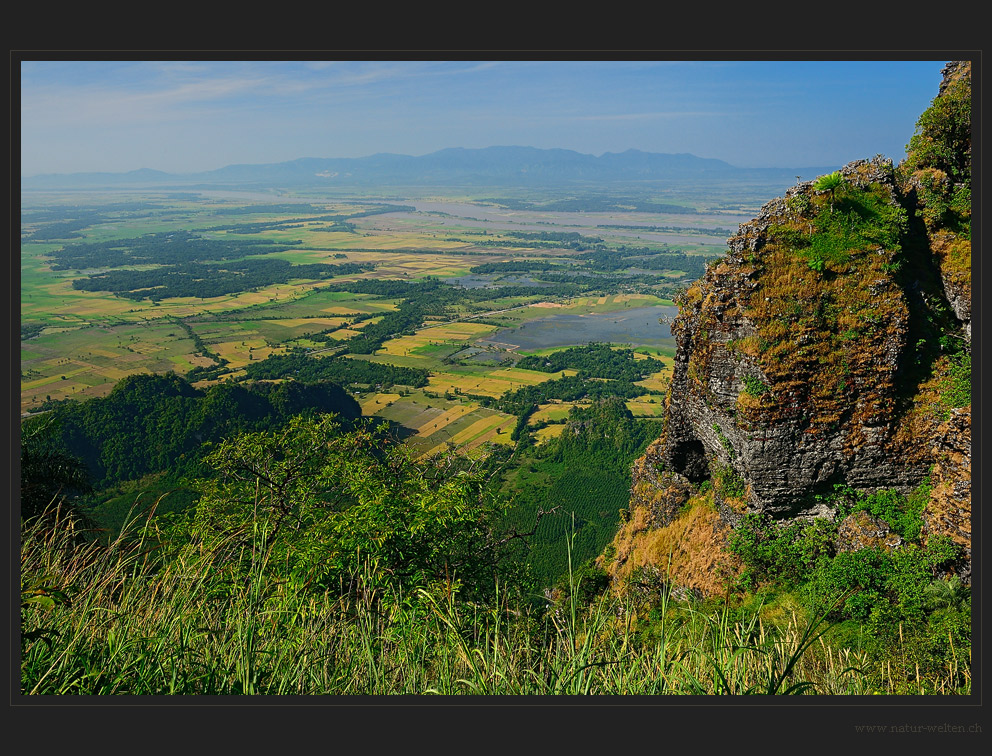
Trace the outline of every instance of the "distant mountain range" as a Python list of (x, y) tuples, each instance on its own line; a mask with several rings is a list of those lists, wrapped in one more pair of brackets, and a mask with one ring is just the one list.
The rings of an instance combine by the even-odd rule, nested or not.
[(275, 164), (238, 164), (207, 172), (176, 174), (147, 169), (118, 173), (45, 174), (22, 179), (22, 189), (40, 189), (124, 186), (160, 187), (236, 186), (240, 187), (307, 186), (529, 186), (618, 183), (702, 179), (794, 179), (797, 174), (810, 178), (832, 171), (837, 167), (771, 168), (739, 168), (717, 159), (701, 158), (691, 154), (650, 153), (632, 149), (621, 153), (606, 153), (598, 157), (564, 149), (542, 149), (527, 147), (495, 146), (482, 149), (449, 148), (418, 157), (396, 154), (382, 153), (360, 158), (304, 158)]

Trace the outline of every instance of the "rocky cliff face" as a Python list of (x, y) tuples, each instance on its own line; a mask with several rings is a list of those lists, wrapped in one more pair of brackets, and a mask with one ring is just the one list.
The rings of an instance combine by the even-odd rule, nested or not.
[[(806, 182), (764, 207), (760, 215), (729, 241), (729, 254), (686, 294), (673, 329), (677, 345), (664, 455), (667, 469), (697, 483), (709, 476), (712, 465), (728, 466), (747, 483), (746, 509), (782, 516), (823, 513), (813, 497), (843, 480), (856, 487), (914, 486), (926, 475), (926, 462), (896, 440), (895, 382), (906, 350), (909, 310), (905, 296), (895, 279), (898, 245), (869, 242), (829, 259), (813, 258), (801, 244), (818, 214), (835, 214), (839, 224), (848, 223), (840, 198), (831, 209), (828, 198)], [(897, 222), (900, 218), (891, 163), (879, 159), (850, 163), (840, 172), (851, 203), (867, 195)]]
[[(667, 401), (665, 432), (635, 465), (629, 521), (621, 529), (609, 568), (616, 577), (651, 561), (645, 552), (651, 533), (673, 528), (699, 486), (710, 480), (719, 522), (710, 523), (711, 532), (727, 532), (748, 511), (781, 518), (834, 516), (824, 497), (839, 483), (864, 492), (892, 488), (907, 493), (933, 473), (934, 497), (925, 513), (926, 533), (947, 533), (970, 550), (970, 408), (959, 408), (948, 422), (941, 396), (953, 359), (947, 355), (949, 339), (970, 340), (970, 131), (966, 157), (961, 157), (961, 97), (970, 91), (970, 64), (951, 64), (945, 70), (939, 96), (920, 122), (906, 162), (897, 168), (882, 156), (851, 162), (834, 175), (800, 183), (767, 205), (728, 242), (728, 253), (683, 295), (672, 331), (677, 343), (674, 372)], [(897, 548), (884, 523), (851, 521), (844, 548), (859, 548), (869, 541), (851, 535), (872, 530), (876, 541)], [(686, 573), (682, 582), (703, 589), (706, 579)], [(953, 157), (940, 139), (955, 143)]]

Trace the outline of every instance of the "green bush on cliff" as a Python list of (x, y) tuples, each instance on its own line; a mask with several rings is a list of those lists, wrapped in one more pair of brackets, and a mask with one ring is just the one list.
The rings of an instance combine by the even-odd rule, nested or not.
[[(875, 646), (875, 653), (880, 654), (892, 649), (893, 632), (902, 622), (906, 633), (925, 634), (930, 617), (939, 606), (933, 599), (931, 587), (958, 556), (958, 548), (946, 537), (934, 537), (926, 545), (910, 544), (891, 550), (872, 547), (837, 554), (832, 559), (820, 561), (803, 590), (812, 600), (822, 602), (837, 596), (847, 596), (834, 613), (836, 619), (850, 619), (863, 623), (867, 639)], [(963, 611), (971, 611), (963, 597), (956, 607)], [(967, 646), (967, 641), (961, 641), (962, 648)]]
[(805, 522), (778, 523), (766, 515), (749, 512), (729, 537), (728, 550), (740, 558), (745, 566), (743, 582), (750, 585), (770, 580), (782, 581), (786, 586), (797, 586), (805, 582), (820, 559), (829, 555), (832, 549), (831, 543), (836, 527), (831, 521), (821, 519)]
[(731, 465), (722, 465), (716, 464), (713, 476), (717, 490), (724, 496), (731, 498), (738, 498), (744, 496), (746, 489), (746, 482), (736, 471)]
[[(818, 199), (815, 215), (807, 221), (784, 224), (769, 229), (769, 238), (786, 246), (802, 256), (812, 270), (822, 271), (830, 265), (839, 266), (848, 263), (855, 252), (880, 248), (892, 251), (900, 250), (900, 238), (907, 225), (907, 212), (893, 202), (884, 186), (874, 184), (864, 187), (858, 187), (846, 182), (837, 182), (829, 191), (829, 209), (823, 206), (824, 199)], [(789, 203), (790, 208), (799, 206), (794, 196)]]
[(907, 541), (918, 541), (922, 527), (922, 512), (931, 492), (930, 480), (926, 478), (908, 497), (893, 489), (885, 489), (873, 492), (859, 492), (846, 486), (836, 486), (834, 496), (830, 497), (838, 509), (837, 518), (841, 519), (854, 512), (863, 511), (883, 521), (896, 533)]
[(971, 93), (970, 76), (950, 83), (918, 120), (915, 132), (907, 146), (907, 158), (899, 168), (905, 179), (912, 177), (925, 221), (930, 229), (946, 227), (970, 239), (971, 193)]
[(762, 396), (770, 391), (770, 387), (759, 379), (752, 376), (746, 376), (743, 378), (744, 388), (744, 392), (754, 397)]
[(963, 351), (949, 357), (949, 367), (942, 383), (941, 401), (948, 409), (964, 407), (971, 405), (971, 356), (970, 352)]
[(836, 190), (835, 212), (820, 212), (813, 220), (813, 230), (809, 244), (809, 258), (838, 263), (847, 261), (852, 251), (881, 247), (887, 250), (898, 250), (900, 237), (907, 221), (906, 211), (891, 202), (886, 192), (878, 185), (860, 189), (846, 184)]
[(949, 84), (941, 95), (935, 98), (930, 106), (918, 119), (915, 132), (906, 148), (908, 157), (902, 167), (910, 171), (928, 168), (934, 168), (944, 172), (956, 183), (971, 182), (971, 87), (970, 76)]

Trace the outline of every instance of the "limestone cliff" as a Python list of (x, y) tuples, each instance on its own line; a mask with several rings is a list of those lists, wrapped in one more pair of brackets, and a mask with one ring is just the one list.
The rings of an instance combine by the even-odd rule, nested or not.
[[(716, 574), (733, 572), (733, 561), (719, 546), (744, 513), (757, 511), (781, 519), (834, 516), (826, 498), (838, 483), (863, 492), (892, 488), (906, 493), (929, 478), (934, 494), (924, 514), (925, 534), (946, 533), (970, 550), (970, 396), (949, 400), (948, 388), (959, 376), (965, 353), (970, 372), (970, 129), (970, 63), (950, 63), (932, 107), (920, 119), (903, 164), (897, 167), (883, 157), (853, 161), (834, 174), (800, 183), (766, 205), (728, 241), (728, 252), (682, 295), (672, 332), (676, 340), (674, 371), (666, 403), (665, 432), (634, 466), (630, 514), (603, 563), (617, 579), (664, 558), (658, 547), (694, 508), (700, 486), (711, 498), (706, 528), (715, 537), (696, 541), (711, 554), (668, 567), (677, 582), (704, 592), (717, 592)], [(851, 521), (844, 533), (873, 530), (879, 543), (898, 548), (885, 523)]]

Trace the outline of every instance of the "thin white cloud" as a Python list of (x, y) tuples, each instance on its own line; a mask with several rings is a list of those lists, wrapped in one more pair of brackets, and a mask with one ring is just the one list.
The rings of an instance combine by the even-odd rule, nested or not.
[(627, 121), (664, 119), (688, 117), (725, 117), (742, 115), (741, 113), (733, 112), (709, 111), (658, 111), (660, 112), (591, 115), (570, 117), (570, 120), (591, 121)]

